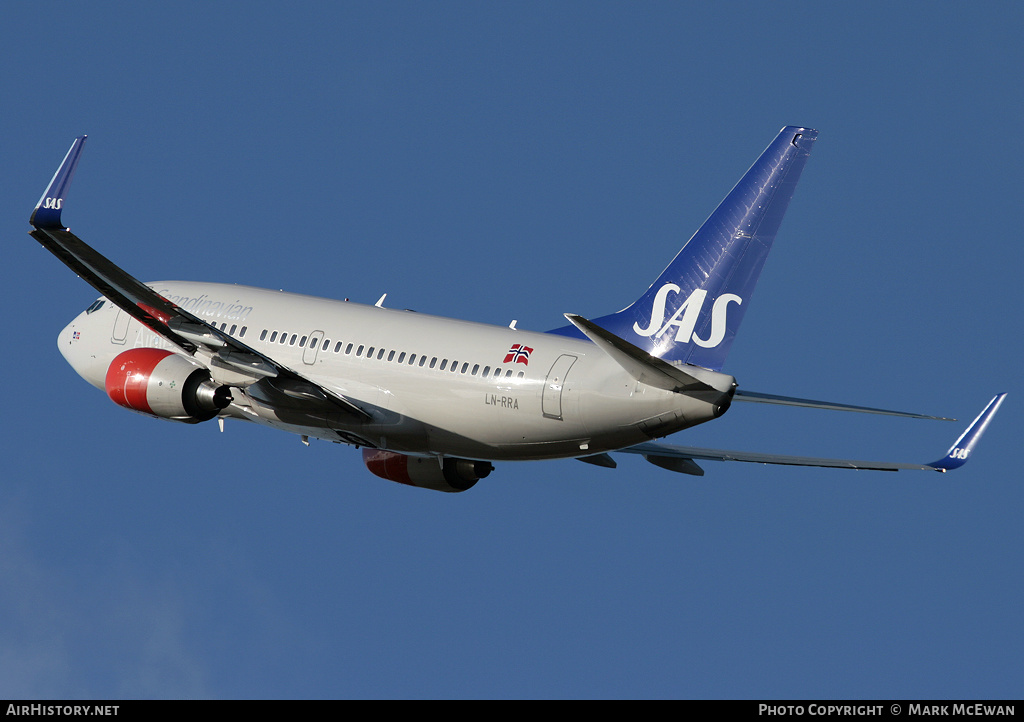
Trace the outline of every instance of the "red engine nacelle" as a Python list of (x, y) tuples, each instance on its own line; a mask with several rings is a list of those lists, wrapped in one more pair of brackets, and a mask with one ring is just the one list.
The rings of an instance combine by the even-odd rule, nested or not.
[(194, 364), (184, 357), (170, 351), (151, 348), (136, 348), (121, 353), (114, 359), (108, 368), (105, 380), (105, 388), (110, 398), (120, 406), (152, 416), (190, 423), (196, 423), (211, 419), (232, 400), (228, 386), (215, 385), (208, 370)]
[(413, 457), (390, 451), (364, 448), (362, 454), (364, 463), (371, 472), (381, 478), (423, 488), (447, 492), (460, 492), (469, 489), (480, 479), (487, 477), (494, 467), (489, 462), (452, 458), (444, 458), (440, 464), (437, 458)]

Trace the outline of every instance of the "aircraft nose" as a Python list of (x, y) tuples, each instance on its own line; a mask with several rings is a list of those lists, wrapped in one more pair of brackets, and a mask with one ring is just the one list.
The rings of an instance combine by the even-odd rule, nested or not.
[(58, 334), (57, 341), (58, 349), (69, 365), (84, 379), (92, 385), (102, 389), (104, 384), (105, 370), (94, 354), (89, 354), (87, 337), (83, 316), (78, 316)]
[(76, 323), (73, 321), (62, 329), (58, 335), (57, 340), (58, 349), (67, 362), (74, 367), (72, 344), (73, 340), (76, 340), (74, 336)]

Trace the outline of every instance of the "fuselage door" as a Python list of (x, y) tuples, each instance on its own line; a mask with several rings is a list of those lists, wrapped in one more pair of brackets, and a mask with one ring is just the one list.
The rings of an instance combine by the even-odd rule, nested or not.
[(312, 365), (315, 363), (319, 348), (323, 341), (325, 335), (323, 331), (315, 330), (308, 336), (308, 341), (303, 350), (303, 362), (307, 365)]
[(542, 395), (542, 409), (544, 417), (553, 419), (562, 420), (562, 393), (568, 372), (577, 359), (574, 355), (562, 354), (553, 364), (547, 376)]
[(122, 309), (118, 309), (117, 315), (114, 322), (111, 340), (113, 343), (122, 345), (125, 344), (128, 331), (128, 327), (132, 317)]

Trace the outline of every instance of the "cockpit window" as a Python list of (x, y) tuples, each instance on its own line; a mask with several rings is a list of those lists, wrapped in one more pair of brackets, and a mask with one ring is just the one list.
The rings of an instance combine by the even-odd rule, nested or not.
[(86, 309), (86, 314), (90, 314), (100, 309), (104, 304), (106, 299), (101, 298), (97, 300)]

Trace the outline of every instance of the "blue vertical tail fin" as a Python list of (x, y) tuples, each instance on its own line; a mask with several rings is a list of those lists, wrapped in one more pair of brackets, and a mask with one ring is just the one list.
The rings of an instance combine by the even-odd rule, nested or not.
[[(663, 360), (721, 370), (817, 134), (816, 130), (788, 125), (777, 136), (706, 221), (689, 240), (655, 282), (637, 301), (617, 313), (594, 319), (594, 323)], [(577, 329), (568, 326), (552, 332), (567, 335), (577, 335)]]

